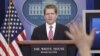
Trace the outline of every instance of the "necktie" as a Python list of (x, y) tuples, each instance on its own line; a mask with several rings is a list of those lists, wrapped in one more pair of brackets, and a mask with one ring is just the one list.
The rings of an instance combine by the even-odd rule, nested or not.
[(48, 39), (51, 40), (53, 40), (53, 32), (52, 28), (54, 27), (50, 26), (49, 29), (50, 27)]

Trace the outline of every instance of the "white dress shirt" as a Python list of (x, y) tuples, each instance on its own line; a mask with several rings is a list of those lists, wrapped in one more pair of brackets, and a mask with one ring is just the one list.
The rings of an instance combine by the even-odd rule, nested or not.
[(56, 25), (56, 21), (54, 24), (50, 25), (47, 23), (46, 24), (46, 31), (48, 38), (49, 36), (49, 34), (50, 26), (54, 27), (52, 28), (53, 34), (54, 37)]

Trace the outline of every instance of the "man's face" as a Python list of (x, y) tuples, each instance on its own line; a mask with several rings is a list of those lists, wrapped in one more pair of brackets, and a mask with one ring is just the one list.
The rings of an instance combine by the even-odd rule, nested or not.
[(49, 8), (47, 9), (46, 10), (44, 16), (47, 23), (50, 24), (54, 24), (52, 23), (56, 22), (57, 16), (57, 14), (56, 14), (54, 9), (53, 8)]

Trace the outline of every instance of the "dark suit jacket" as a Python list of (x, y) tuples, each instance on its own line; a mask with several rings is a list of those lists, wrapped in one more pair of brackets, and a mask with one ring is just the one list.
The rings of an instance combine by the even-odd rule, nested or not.
[[(34, 29), (31, 39), (34, 40), (47, 40), (48, 39), (46, 31), (46, 25), (44, 24)], [(57, 23), (56, 26), (54, 37), (54, 40), (64, 40), (69, 39), (68, 36), (65, 35), (65, 30), (68, 30), (68, 28), (62, 25)]]
[[(40, 26), (35, 28), (32, 34), (31, 39), (34, 40), (48, 40), (47, 34), (46, 31), (46, 25), (44, 24)], [(65, 34), (65, 30), (69, 31), (68, 28), (63, 25), (56, 23), (56, 27), (54, 36), (54, 40), (69, 40), (69, 37)], [(68, 55), (66, 56), (75, 56), (76, 54), (76, 48), (77, 47), (73, 46), (69, 45), (71, 46), (67, 46), (67, 53)]]

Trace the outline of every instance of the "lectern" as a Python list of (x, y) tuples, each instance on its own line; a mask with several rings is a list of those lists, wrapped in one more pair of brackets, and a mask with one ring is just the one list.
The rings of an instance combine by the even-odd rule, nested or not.
[[(71, 46), (73, 49), (74, 43), (74, 41), (72, 40), (28, 40), (24, 41), (20, 41), (19, 44), (19, 45), (23, 54), (23, 56), (67, 56), (69, 51), (67, 51), (68, 49), (67, 48), (70, 44), (70, 48)], [(74, 50), (74, 52), (75, 52), (75, 51)], [(73, 55), (73, 54), (72, 53), (72, 55)]]

